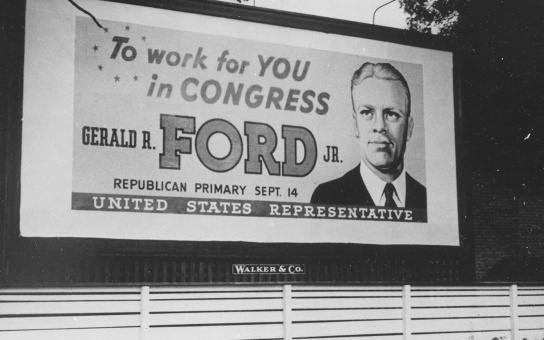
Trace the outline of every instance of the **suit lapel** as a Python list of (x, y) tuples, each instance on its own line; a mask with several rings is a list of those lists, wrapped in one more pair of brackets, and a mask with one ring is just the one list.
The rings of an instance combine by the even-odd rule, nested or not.
[(359, 167), (363, 165), (360, 164), (346, 174), (349, 176), (349, 183), (353, 183), (350, 192), (351, 196), (350, 199), (354, 204), (368, 206), (374, 206), (375, 204), (372, 199), (370, 194), (361, 176)]
[(424, 186), (423, 186), (409, 175), (410, 174), (406, 173), (406, 205), (405, 203), (406, 208), (415, 208), (426, 209), (427, 207), (426, 190)]

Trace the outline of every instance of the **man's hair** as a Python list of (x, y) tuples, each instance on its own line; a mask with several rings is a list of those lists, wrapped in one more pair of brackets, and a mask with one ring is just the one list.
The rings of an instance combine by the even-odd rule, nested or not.
[(366, 62), (355, 72), (352, 78), (351, 85), (351, 91), (353, 91), (354, 87), (358, 85), (368, 78), (374, 78), (391, 81), (399, 81), (405, 90), (407, 96), (408, 104), (407, 102), (408, 109), (407, 116), (410, 116), (411, 106), (411, 96), (407, 81), (401, 73), (394, 67), (388, 63), (374, 63)]

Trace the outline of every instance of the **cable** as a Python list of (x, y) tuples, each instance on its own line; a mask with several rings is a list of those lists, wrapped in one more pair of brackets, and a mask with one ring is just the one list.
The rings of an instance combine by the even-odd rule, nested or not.
[(396, 0), (392, 0), (380, 6), (374, 11), (373, 15), (373, 19), (372, 23), (374, 26), (375, 22), (375, 16), (377, 11), (381, 8), (386, 6), (395, 1)]

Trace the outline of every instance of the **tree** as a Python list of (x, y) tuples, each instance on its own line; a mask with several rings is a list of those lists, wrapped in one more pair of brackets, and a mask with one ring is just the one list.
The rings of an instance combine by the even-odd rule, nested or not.
[(456, 36), (459, 17), (460, 9), (468, 0), (399, 0), (400, 3), (408, 17), (407, 21), (408, 29), (424, 33), (429, 33), (450, 36)]

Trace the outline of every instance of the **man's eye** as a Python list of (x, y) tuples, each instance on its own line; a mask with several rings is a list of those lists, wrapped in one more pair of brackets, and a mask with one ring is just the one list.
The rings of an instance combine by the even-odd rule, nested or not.
[(385, 113), (385, 117), (388, 121), (393, 122), (397, 122), (401, 117), (399, 113), (389, 111)]
[(369, 120), (372, 119), (373, 113), (373, 111), (368, 109), (365, 109), (360, 111), (360, 115), (361, 115), (363, 119)]

